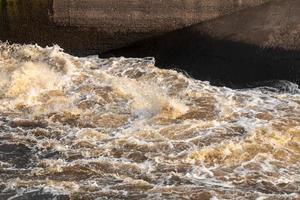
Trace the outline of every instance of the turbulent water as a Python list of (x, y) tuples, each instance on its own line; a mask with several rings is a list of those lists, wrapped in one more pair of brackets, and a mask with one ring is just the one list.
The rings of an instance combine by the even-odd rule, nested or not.
[(0, 199), (190, 199), (204, 200), (209, 199), (300, 199), (300, 95), (298, 86), (288, 82), (280, 82), (274, 87), (265, 87), (243, 90), (234, 90), (223, 87), (215, 87), (206, 82), (195, 80), (175, 71), (156, 68), (152, 58), (137, 59), (133, 58), (120, 58), (100, 59), (95, 56), (80, 58), (66, 54), (58, 46), (43, 48), (32, 45), (12, 45), (1, 43), (0, 51)]

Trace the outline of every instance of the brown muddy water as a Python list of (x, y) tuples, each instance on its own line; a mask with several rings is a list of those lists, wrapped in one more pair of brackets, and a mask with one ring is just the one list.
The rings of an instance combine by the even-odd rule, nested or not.
[(224, 87), (215, 87), (206, 82), (195, 80), (173, 70), (166, 70), (155, 67), (154, 59), (118, 58), (100, 59), (95, 56), (80, 58), (66, 54), (57, 46), (43, 48), (32, 45), (9, 45), (2, 42), (0, 49), (0, 199), (177, 199), (259, 199), (300, 199), (300, 92), (297, 85), (283, 81), (281, 89), (270, 87), (262, 87), (253, 89), (235, 90)]

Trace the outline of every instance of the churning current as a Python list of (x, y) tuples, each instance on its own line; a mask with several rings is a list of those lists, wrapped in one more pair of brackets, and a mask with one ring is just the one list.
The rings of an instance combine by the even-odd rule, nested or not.
[(118, 58), (100, 59), (96, 56), (81, 58), (66, 54), (57, 46), (43, 48), (36, 45), (11, 45), (0, 42), (0, 199), (140, 199), (214, 199), (300, 199), (300, 92), (297, 85), (283, 81), (284, 90), (273, 87), (263, 87), (251, 89), (235, 90), (224, 87), (215, 87), (206, 82), (196, 80), (176, 71), (156, 68), (153, 58)]

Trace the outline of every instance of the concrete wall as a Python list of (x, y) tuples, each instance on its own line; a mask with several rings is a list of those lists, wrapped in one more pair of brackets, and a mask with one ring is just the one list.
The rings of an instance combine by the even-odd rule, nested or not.
[(53, 0), (53, 19), (56, 24), (67, 26), (81, 26), (93, 27), (110, 32), (163, 32), (176, 29), (218, 17), (246, 8), (259, 5), (270, 0)]
[(300, 50), (300, 0), (274, 0), (270, 3), (253, 9), (248, 9), (242, 12), (233, 14), (213, 21), (205, 22), (193, 29), (195, 31), (207, 34), (214, 38), (223, 39), (244, 43), (253, 44), (265, 48), (280, 48), (288, 50)]
[(67, 52), (78, 55), (96, 54), (125, 46), (133, 42), (150, 37), (168, 32), (172, 30), (176, 29), (231, 13), (239, 10), (258, 5), (270, 0), (25, 0), (0, 0), (0, 40), (6, 40), (18, 43), (36, 43), (43, 46), (57, 44), (64, 48)]

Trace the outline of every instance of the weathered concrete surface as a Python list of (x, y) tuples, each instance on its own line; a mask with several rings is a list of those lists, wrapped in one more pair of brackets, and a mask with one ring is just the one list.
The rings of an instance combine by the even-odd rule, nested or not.
[(201, 32), (201, 33), (209, 35), (214, 38), (223, 39), (257, 45), (263, 47), (268, 47), (288, 49), (300, 49), (300, 0), (275, 0), (271, 3), (267, 4), (254, 9), (251, 9), (221, 18), (221, 19), (206, 23), (202, 25), (193, 27), (193, 31)]
[(97, 42), (101, 47), (101, 52), (125, 46), (136, 41), (165, 33), (173, 30), (218, 17), (250, 7), (262, 4), (271, 0), (229, 0), (225, 1), (221, 0), (172, 0), (168, 1), (156, 0), (93, 0), (53, 0), (53, 20), (55, 24), (63, 26), (80, 27), (91, 27), (96, 29), (98, 41)]
[(259, 5), (270, 0), (167, 0), (111, 0), (53, 0), (53, 16), (54, 22), (61, 25), (74, 26), (81, 26), (94, 27), (108, 31), (115, 32), (161, 32), (168, 31), (180, 28), (235, 12), (242, 9)]
[(65, 0), (0, 0), (0, 40), (8, 40), (12, 42), (23, 43), (37, 43), (43, 46), (47, 45), (58, 44), (68, 52), (78, 55), (94, 54), (125, 46), (133, 42), (156, 35), (162, 34), (175, 29), (224, 15), (253, 6), (259, 5), (269, 0), (167, 0)]
[(142, 39), (148, 38), (191, 25), (235, 12), (242, 9), (259, 5), (271, 0), (268, 0), (191, 0), (128, 0), (115, 0), (111, 1), (105, 0), (53, 0), (53, 20), (55, 24), (66, 26), (93, 27), (111, 36), (111, 40), (108, 38), (98, 37), (100, 40), (104, 40), (102, 45), (104, 51), (121, 47)]
[(300, 8), (300, 0), (275, 0), (270, 3), (242, 11), (210, 21), (172, 32), (165, 35), (136, 43), (126, 48), (114, 51), (109, 55), (133, 57), (139, 57), (154, 56), (157, 60), (158, 66), (165, 67), (173, 66), (185, 70), (193, 76), (203, 80), (211, 80), (215, 84), (224, 84), (232, 86), (244, 87), (246, 83), (274, 79), (283, 79), (295, 82), (300, 83)]

